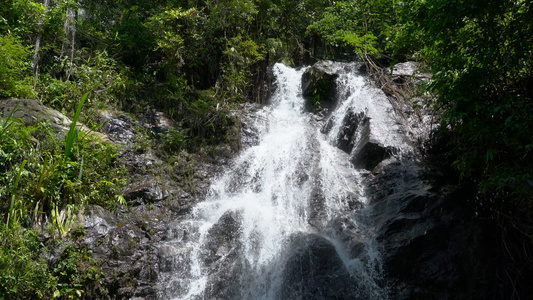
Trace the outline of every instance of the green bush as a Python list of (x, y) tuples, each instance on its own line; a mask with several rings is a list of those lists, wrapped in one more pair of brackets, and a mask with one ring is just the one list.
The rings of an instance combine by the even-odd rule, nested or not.
[[(130, 88), (132, 87), (127, 68), (120, 66), (113, 58), (108, 55), (106, 51), (96, 51), (91, 55), (82, 49), (76, 53), (74, 63), (67, 57), (56, 57), (55, 62), (51, 68), (50, 72), (39, 76), (39, 90), (42, 95), (42, 100), (43, 104), (48, 105), (56, 109), (63, 110), (68, 113), (74, 112), (77, 107), (77, 99), (80, 99), (86, 91), (91, 91), (86, 104), (86, 111), (92, 111), (104, 108), (109, 105), (113, 107), (120, 106), (129, 99)], [(89, 123), (86, 119), (90, 114), (83, 114), (82, 118), (84, 122)]]
[[(101, 275), (97, 261), (92, 258), (89, 250), (67, 242), (61, 255), (52, 265), (47, 264), (48, 249), (45, 244), (39, 241), (37, 232), (16, 226), (9, 228), (0, 223), (0, 282), (0, 294), (3, 299), (49, 299), (53, 298), (64, 299), (75, 299), (96, 297), (95, 293), (100, 282)], [(62, 248), (60, 241), (55, 247)]]
[(7, 35), (4, 36), (0, 35), (0, 98), (11, 97), (33, 97), (36, 95), (33, 87), (33, 80), (31, 76), (31, 66), (29, 58), (29, 50), (21, 44), (15, 37)]
[[(18, 123), (13, 123), (7, 130), (0, 144), (0, 196), (3, 212), (10, 210), (8, 204), (14, 196), (18, 215), (23, 225), (28, 227), (39, 223), (45, 214), (49, 217), (57, 210), (71, 210), (72, 214), (80, 208), (87, 204), (96, 204), (111, 208), (123, 201), (121, 189), (126, 180), (126, 170), (124, 166), (120, 166), (115, 158), (117, 151), (116, 146), (104, 143), (95, 136), (82, 134), (78, 141), (72, 145), (72, 156), (65, 157), (65, 145), (57, 138), (57, 134), (46, 124), (39, 124), (35, 126), (28, 126)], [(18, 177), (20, 177), (16, 191), (7, 187), (12, 187)], [(62, 224), (54, 224), (60, 229), (68, 230), (68, 228), (59, 228), (67, 220), (62, 220)], [(3, 220), (7, 219), (6, 213), (0, 213)]]
[(514, 199), (531, 208), (533, 187), (533, 139), (531, 133), (533, 129), (533, 95), (530, 90), (533, 85), (533, 44), (526, 39), (533, 34), (533, 5), (531, 1), (514, 1), (510, 0), (494, 1), (452, 1), (440, 0), (434, 1), (408, 0), (403, 7), (404, 27), (400, 41), (422, 46), (418, 54), (434, 75), (427, 88), (435, 97), (432, 106), (442, 114), (442, 128), (450, 131), (452, 152), (455, 157), (455, 165), (463, 177), (480, 182), (480, 192), (510, 191)]
[(17, 226), (9, 228), (0, 223), (0, 294), (6, 299), (50, 298), (53, 294), (57, 287), (57, 278), (49, 271), (47, 263), (40, 257), (45, 245), (38, 241), (36, 232), (29, 230), (25, 230)]

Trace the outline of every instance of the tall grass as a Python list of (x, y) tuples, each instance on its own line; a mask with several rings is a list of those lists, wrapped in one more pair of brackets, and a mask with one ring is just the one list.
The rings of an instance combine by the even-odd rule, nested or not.
[(18, 191), (18, 187), (23, 170), (27, 162), (28, 161), (24, 160), (21, 165), (18, 169), (14, 183), (11, 189), (11, 198), (9, 211), (7, 216), (7, 220), (6, 224), (9, 226), (17, 223), (20, 218), (22, 214), (22, 201), (17, 197)]

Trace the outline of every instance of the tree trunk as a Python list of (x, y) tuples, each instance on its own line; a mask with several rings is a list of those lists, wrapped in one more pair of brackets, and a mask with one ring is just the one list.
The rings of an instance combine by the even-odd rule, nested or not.
[(77, 14), (77, 9), (69, 7), (66, 13), (66, 17), (64, 25), (65, 41), (62, 46), (62, 56), (66, 56), (69, 55), (70, 61), (70, 65), (68, 71), (67, 71), (65, 80), (69, 80), (74, 62), (75, 40), (76, 33), (75, 22)]
[[(38, 35), (35, 42), (33, 59), (32, 64), (32, 68), (34, 76), (37, 77), (39, 70), (40, 52), (39, 52), (42, 39), (42, 32), (44, 25), (45, 24), (41, 23), (40, 26)], [(44, 0), (45, 15), (47, 12), (50, 4), (50, 0)]]

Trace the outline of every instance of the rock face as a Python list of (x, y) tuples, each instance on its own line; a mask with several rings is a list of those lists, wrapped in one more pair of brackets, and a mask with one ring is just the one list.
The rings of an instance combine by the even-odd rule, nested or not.
[(314, 65), (305, 72), (302, 77), (302, 93), (306, 101), (306, 110), (311, 111), (318, 111), (324, 108), (330, 110), (335, 107), (336, 81), (338, 74), (324, 61)]
[[(174, 129), (175, 125), (160, 112), (150, 112), (133, 116), (125, 112), (101, 112), (100, 119), (103, 132), (113, 143), (122, 145), (118, 158), (130, 171), (131, 179), (124, 189), (124, 197), (128, 206), (119, 206), (115, 211), (109, 211), (97, 206), (88, 207), (83, 214), (85, 235), (82, 243), (93, 252), (94, 258), (101, 259), (104, 275), (102, 288), (112, 299), (158, 299), (164, 282), (167, 290), (180, 288), (179, 282), (171, 283), (175, 271), (183, 266), (177, 261), (167, 245), (177, 240), (186, 240), (194, 237), (194, 233), (186, 231), (174, 231), (175, 226), (198, 200), (205, 198), (211, 178), (219, 173), (235, 152), (227, 145), (214, 146), (209, 153), (203, 151), (193, 154), (183, 152), (173, 157), (171, 163), (168, 158), (160, 156), (152, 143), (158, 143), (160, 135)], [(239, 215), (235, 213), (225, 215), (209, 234), (213, 237), (209, 246), (210, 251), (202, 258), (207, 262), (217, 266), (218, 273), (210, 275), (231, 281), (231, 275), (241, 271), (238, 264), (229, 264), (233, 248), (238, 246), (237, 242), (239, 233), (237, 226)], [(240, 147), (248, 147), (256, 143), (257, 135), (245, 122), (238, 127), (241, 131)], [(208, 295), (215, 295), (212, 300), (222, 294), (231, 299), (236, 291), (225, 281), (219, 281), (217, 285), (211, 286)], [(245, 105), (238, 113), (243, 120), (250, 120), (253, 111), (258, 109), (259, 105)]]
[[(503, 233), (497, 221), (478, 216), (476, 206), (477, 188), (475, 184), (457, 182), (458, 175), (454, 173), (445, 157), (446, 150), (435, 142), (444, 142), (437, 139), (428, 144), (431, 126), (431, 112), (409, 106), (405, 100), (389, 94), (399, 120), (413, 144), (421, 148), (423, 140), (430, 146), (412, 156), (401, 156), (382, 162), (368, 174), (363, 183), (367, 187), (367, 194), (373, 216), (371, 227), (375, 229), (376, 240), (380, 248), (386, 275), (389, 281), (391, 299), (401, 300), (418, 299), (530, 299), (531, 295), (526, 293), (533, 267), (514, 267), (509, 258), (512, 241), (520, 240), (518, 231), (507, 228)], [(416, 73), (417, 66), (411, 62), (396, 67), (390, 79), (395, 81), (400, 79), (403, 85), (407, 80), (420, 81), (431, 76)], [(531, 241), (522, 244), (524, 249), (512, 253), (533, 253)]]
[(287, 248), (292, 250), (288, 255), (288, 260), (286, 264), (286, 268), (283, 275), (284, 279), (280, 299), (317, 299), (318, 295), (323, 299), (359, 299), (356, 281), (338, 280), (338, 278), (345, 278), (350, 277), (347, 270), (333, 245), (325, 239), (316, 235), (308, 235), (300, 234), (293, 237), (292, 244)]
[[(128, 206), (120, 207), (113, 211), (109, 211), (97, 206), (90, 206), (84, 213), (84, 229), (86, 233), (82, 243), (92, 251), (95, 259), (101, 259), (104, 276), (102, 287), (112, 299), (158, 299), (158, 282), (172, 275), (176, 267), (176, 262), (169, 261), (167, 250), (163, 245), (166, 241), (175, 239), (177, 233), (170, 229), (200, 199), (204, 197), (209, 185), (209, 179), (216, 174), (233, 153), (222, 145), (213, 149), (213, 155), (201, 152), (196, 154), (180, 153), (171, 164), (156, 151), (149, 140), (154, 139), (157, 144), (158, 136), (174, 128), (174, 124), (160, 112), (151, 112), (135, 116), (122, 112), (101, 112), (101, 121), (106, 124), (101, 128), (111, 141), (122, 146), (118, 158), (130, 171), (131, 179), (124, 189), (124, 197)], [(216, 249), (215, 256), (223, 250)]]
[[(351, 155), (350, 161), (356, 168), (371, 171), (381, 162), (389, 157), (397, 151), (394, 147), (384, 146), (372, 132), (370, 125), (371, 119), (366, 116), (364, 112), (355, 112), (351, 110), (343, 117), (342, 124), (336, 142), (338, 148)], [(331, 129), (332, 119), (330, 118), (322, 128), (321, 133), (328, 133)]]
[[(58, 111), (42, 105), (39, 101), (32, 99), (7, 99), (0, 101), (0, 118), (6, 118), (13, 112), (12, 117), (21, 120), (28, 125), (34, 125), (41, 122), (48, 123), (54, 130), (59, 138), (63, 139), (66, 133), (69, 131), (72, 121), (67, 117)], [(108, 136), (90, 130), (89, 128), (82, 124), (78, 124), (78, 128), (82, 131), (98, 137), (104, 141), (109, 141)]]
[[(350, 154), (355, 147), (358, 138), (357, 134), (361, 131), (363, 126), (367, 127), (369, 120), (365, 115), (364, 112), (359, 112), (349, 111), (344, 117), (342, 123), (342, 127), (340, 130), (339, 137), (337, 141), (337, 147), (349, 154)], [(329, 131), (325, 126), (321, 132), (325, 133)], [(365, 128), (363, 131), (369, 131), (369, 128)]]
[(404, 160), (384, 165), (374, 176), (370, 175), (366, 178), (371, 209), (376, 217), (371, 224), (376, 232), (376, 239), (381, 249), (383, 265), (391, 287), (391, 298), (399, 300), (416, 299), (512, 299), (512, 293), (506, 292), (501, 277), (503, 259), (497, 250), (500, 242), (494, 235), (498, 231), (496, 223), (487, 220), (477, 219), (469, 203), (475, 198), (475, 187), (449, 182), (450, 174), (442, 173), (432, 168), (429, 162), (415, 162), (411, 160)]
[(368, 118), (361, 118), (357, 127), (358, 131), (358, 135), (352, 134), (352, 137), (347, 140), (352, 141), (349, 145), (353, 145), (350, 150), (351, 156), (350, 160), (355, 167), (364, 169), (371, 171), (380, 163), (391, 156), (396, 150), (391, 146), (385, 146), (376, 138), (372, 134), (369, 122), (372, 121)]

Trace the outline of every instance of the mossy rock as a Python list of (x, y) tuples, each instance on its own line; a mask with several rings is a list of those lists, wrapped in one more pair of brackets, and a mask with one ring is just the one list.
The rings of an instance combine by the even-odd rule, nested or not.
[[(39, 101), (32, 99), (14, 99), (0, 100), (0, 119), (10, 117), (20, 120), (27, 125), (34, 125), (42, 122), (49, 123), (53, 128), (59, 138), (63, 139), (66, 133), (69, 131), (72, 121), (60, 112), (51, 108), (42, 105)], [(78, 122), (78, 127), (81, 131), (94, 136), (106, 142), (110, 142), (106, 135), (92, 131), (86, 126)]]

